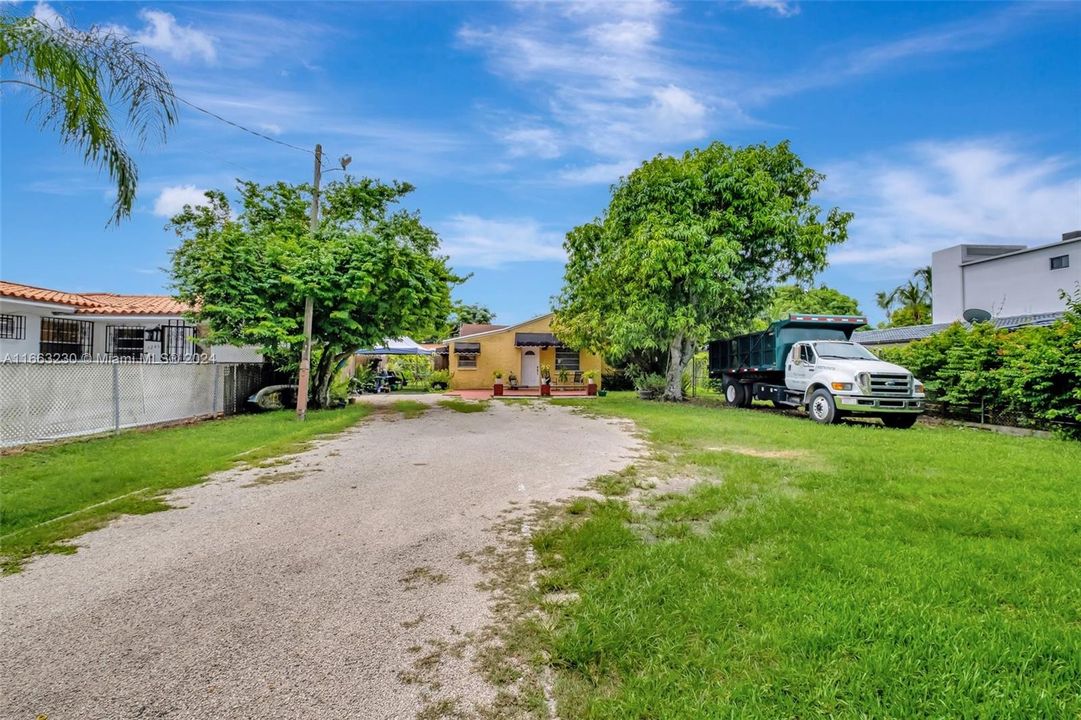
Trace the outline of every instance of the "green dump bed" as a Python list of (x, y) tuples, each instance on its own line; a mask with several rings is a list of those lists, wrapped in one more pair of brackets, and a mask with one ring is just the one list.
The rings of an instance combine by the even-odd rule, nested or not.
[(731, 373), (762, 373), (783, 372), (785, 359), (794, 343), (807, 340), (849, 340), (854, 330), (866, 324), (866, 318), (861, 316), (791, 314), (786, 318), (773, 322), (766, 330), (713, 341), (708, 344), (710, 376), (716, 379)]

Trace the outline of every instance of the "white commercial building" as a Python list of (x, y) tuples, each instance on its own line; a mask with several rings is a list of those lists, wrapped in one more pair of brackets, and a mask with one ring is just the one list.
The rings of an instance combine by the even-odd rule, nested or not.
[(1081, 283), (1081, 230), (1063, 234), (1061, 241), (1041, 246), (960, 244), (935, 252), (932, 256), (933, 300), (933, 323), (949, 323), (961, 319), (965, 310), (980, 309), (999, 317), (1061, 312), (1066, 308), (1061, 292), (1073, 293)]

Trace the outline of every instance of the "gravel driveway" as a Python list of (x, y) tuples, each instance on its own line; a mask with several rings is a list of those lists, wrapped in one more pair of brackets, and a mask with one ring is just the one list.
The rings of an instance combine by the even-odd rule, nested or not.
[(172, 496), (179, 510), (125, 518), (79, 539), (77, 555), (40, 557), (20, 574), (0, 579), (2, 637), (0, 717), (21, 719), (220, 718), (409, 718), (451, 697), (470, 705), (491, 698), (491, 689), (472, 671), (469, 651), (440, 663), (438, 683), (410, 684), (407, 673), (423, 647), (476, 633), (490, 621), (489, 597), (476, 587), (482, 573), (462, 556), (495, 542), (489, 529), (511, 509), (566, 496), (590, 478), (626, 466), (637, 452), (638, 443), (622, 424), (584, 416), (546, 404), (522, 406), (493, 403), (486, 412), (463, 414), (435, 407), (410, 420), (388, 410), (278, 467), (227, 472)]

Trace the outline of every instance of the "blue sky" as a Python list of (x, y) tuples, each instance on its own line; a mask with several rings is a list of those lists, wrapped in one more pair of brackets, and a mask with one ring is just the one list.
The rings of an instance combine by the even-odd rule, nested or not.
[[(848, 243), (836, 250), (821, 280), (860, 299), (863, 311), (878, 319), (873, 292), (897, 285), (935, 249), (962, 242), (1046, 243), (1081, 225), (1081, 3), (808, 3), (756, 0), (724, 3), (460, 3), (15, 3), (7, 6), (56, 23), (115, 25), (130, 34), (164, 65), (180, 96), (283, 141), (308, 148), (320, 141), (331, 159), (348, 152), (353, 173), (411, 181), (418, 188), (409, 201), (439, 233), (455, 268), (473, 277), (455, 291), (459, 299), (489, 305), (505, 323), (546, 312), (562, 281), (562, 234), (597, 215), (607, 204), (610, 184), (645, 158), (718, 141), (739, 145), (788, 139), (806, 163), (828, 175), (820, 203), (856, 212)], [(110, 182), (26, 119), (29, 98), (16, 91), (3, 97), (0, 277), (70, 291), (165, 292), (169, 251), (177, 239), (163, 229), (167, 217), (206, 188), (231, 189), (236, 178), (302, 182), (311, 178), (311, 155), (261, 140), (186, 108), (166, 143), (137, 150), (141, 180), (136, 212), (118, 227), (106, 226), (111, 204)]]

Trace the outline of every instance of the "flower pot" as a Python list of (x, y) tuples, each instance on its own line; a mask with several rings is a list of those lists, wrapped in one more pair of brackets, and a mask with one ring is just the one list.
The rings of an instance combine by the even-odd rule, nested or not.
[(502, 383), (494, 383), (493, 386), (493, 396), (502, 396), (504, 387)]
[(645, 389), (639, 389), (638, 392), (638, 398), (645, 400), (651, 400), (654, 396), (654, 391)]
[(594, 396), (598, 393), (597, 385), (591, 379), (587, 385), (587, 396)]
[(540, 387), (541, 396), (551, 396), (551, 388), (550, 384), (546, 383), (542, 383)]

